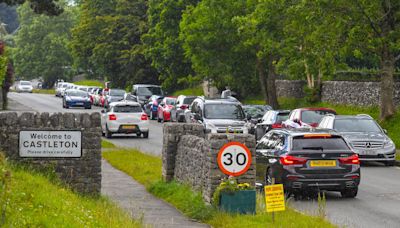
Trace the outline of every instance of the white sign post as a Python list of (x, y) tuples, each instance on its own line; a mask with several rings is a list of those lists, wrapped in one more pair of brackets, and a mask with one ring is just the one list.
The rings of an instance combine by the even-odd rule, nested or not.
[(20, 131), (19, 136), (19, 153), (20, 157), (51, 157), (74, 158), (81, 157), (82, 153), (82, 136), (81, 131), (42, 131)]
[(238, 142), (231, 142), (224, 145), (220, 150), (218, 154), (218, 164), (220, 169), (224, 174), (232, 176), (239, 176), (245, 173), (250, 167), (252, 160), (251, 152), (245, 145)]

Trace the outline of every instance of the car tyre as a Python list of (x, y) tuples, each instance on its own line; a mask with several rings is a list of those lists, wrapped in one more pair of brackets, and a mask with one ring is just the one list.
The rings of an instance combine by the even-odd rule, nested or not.
[(162, 120), (157, 116), (157, 120), (160, 124)]
[(395, 161), (388, 161), (384, 162), (385, 166), (394, 166), (395, 165)]
[(358, 188), (348, 188), (346, 189), (341, 191), (341, 194), (343, 198), (354, 198), (356, 197), (358, 192)]
[(149, 136), (149, 132), (143, 132), (143, 138), (148, 138)]
[(107, 126), (106, 125), (105, 134), (106, 138), (112, 138), (112, 133), (109, 131)]

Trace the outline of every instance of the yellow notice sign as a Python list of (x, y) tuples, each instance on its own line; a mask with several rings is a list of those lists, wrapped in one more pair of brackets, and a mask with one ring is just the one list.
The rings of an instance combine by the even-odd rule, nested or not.
[(265, 190), (266, 207), (266, 211), (269, 212), (284, 211), (285, 209), (285, 201), (284, 196), (283, 185), (281, 184), (274, 184), (276, 185), (271, 185), (265, 186), (264, 190)]

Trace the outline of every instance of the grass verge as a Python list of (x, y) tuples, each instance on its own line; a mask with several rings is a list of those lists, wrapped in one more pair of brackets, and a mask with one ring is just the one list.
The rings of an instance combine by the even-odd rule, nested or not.
[(272, 223), (271, 215), (267, 214), (262, 206), (264, 201), (262, 197), (258, 197), (258, 211), (256, 215), (235, 215), (223, 213), (210, 206), (205, 204), (200, 193), (192, 191), (190, 187), (174, 182), (166, 183), (161, 180), (161, 167), (162, 163), (160, 158), (142, 153), (136, 150), (118, 150), (103, 152), (103, 157), (116, 168), (126, 173), (142, 184), (154, 195), (165, 200), (173, 205), (187, 216), (208, 224), (214, 227), (335, 227), (322, 218), (309, 216), (301, 214), (289, 208), (287, 211), (276, 213), (276, 222)]
[(104, 83), (100, 81), (94, 80), (84, 80), (75, 82), (73, 83), (76, 85), (89, 86), (104, 87)]
[(182, 90), (175, 91), (172, 95), (175, 96), (183, 95), (192, 96), (202, 96), (204, 95), (203, 88), (200, 86), (196, 87), (195, 87)]
[(101, 147), (107, 149), (112, 149), (117, 147), (112, 143), (106, 140), (102, 139), (101, 142)]
[(56, 183), (50, 180), (45, 174), (34, 172), (25, 168), (8, 165), (0, 157), (0, 214), (4, 215), (3, 219), (0, 218), (0, 227), (141, 227), (141, 224), (136, 221), (132, 220), (130, 216), (114, 204), (104, 198), (94, 198), (78, 195)]
[(55, 94), (55, 90), (53, 89), (33, 89), (32, 93), (33, 91), (33, 93), (44, 94), (50, 94), (54, 95)]

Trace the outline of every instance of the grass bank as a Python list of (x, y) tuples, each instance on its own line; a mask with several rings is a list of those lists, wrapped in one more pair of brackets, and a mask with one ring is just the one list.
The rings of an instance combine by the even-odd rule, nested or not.
[(55, 90), (53, 89), (33, 89), (32, 93), (33, 91), (33, 93), (44, 94), (50, 94), (54, 95), (55, 94)]
[(4, 213), (4, 219), (0, 219), (0, 227), (141, 227), (141, 224), (136, 221), (132, 220), (130, 216), (114, 204), (104, 198), (94, 198), (78, 195), (54, 181), (50, 181), (48, 176), (27, 169), (6, 164), (0, 157), (0, 214)]
[(73, 83), (76, 85), (89, 86), (104, 87), (104, 83), (100, 81), (94, 80), (83, 80), (81, 81), (77, 81)]
[(195, 87), (182, 90), (175, 91), (172, 95), (175, 96), (183, 95), (192, 96), (200, 96), (204, 95), (203, 88), (200, 86), (196, 87)]
[(187, 216), (208, 224), (214, 227), (335, 227), (323, 219), (318, 217), (314, 217), (301, 214), (291, 209), (284, 212), (276, 213), (276, 220), (273, 224), (271, 216), (263, 210), (263, 198), (259, 196), (258, 203), (258, 211), (256, 215), (233, 215), (220, 212), (211, 206), (205, 204), (200, 193), (192, 191), (190, 187), (174, 182), (168, 183), (162, 182), (161, 171), (162, 162), (160, 158), (142, 153), (136, 150), (119, 150), (103, 152), (103, 157), (115, 167), (131, 176), (146, 187), (148, 191), (156, 196), (165, 200), (173, 205)]
[(106, 140), (102, 139), (101, 142), (101, 147), (105, 149), (112, 149), (117, 147), (112, 143)]

